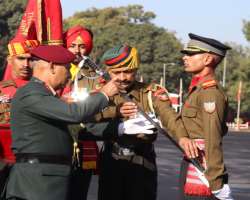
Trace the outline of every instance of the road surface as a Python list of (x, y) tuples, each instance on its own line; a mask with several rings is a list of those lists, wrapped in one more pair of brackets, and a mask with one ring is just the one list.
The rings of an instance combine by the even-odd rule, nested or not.
[[(250, 133), (246, 133), (230, 132), (224, 139), (224, 153), (226, 166), (228, 171), (230, 175), (229, 179), (229, 183), (232, 189), (235, 200), (250, 200)], [(169, 141), (165, 137), (160, 135), (157, 140), (155, 144), (157, 156), (158, 170), (158, 196), (157, 200), (178, 200), (178, 181), (179, 167), (181, 160), (181, 155)], [(97, 175), (92, 180), (88, 197), (88, 200), (97, 200)]]

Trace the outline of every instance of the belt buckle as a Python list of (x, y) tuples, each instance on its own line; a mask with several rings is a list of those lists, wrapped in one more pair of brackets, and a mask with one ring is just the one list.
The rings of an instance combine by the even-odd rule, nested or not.
[(28, 163), (30, 164), (34, 164), (39, 163), (39, 160), (36, 158), (31, 158), (33, 159), (28, 159)]
[(121, 154), (124, 156), (130, 156), (134, 155), (134, 151), (128, 148), (121, 148)]

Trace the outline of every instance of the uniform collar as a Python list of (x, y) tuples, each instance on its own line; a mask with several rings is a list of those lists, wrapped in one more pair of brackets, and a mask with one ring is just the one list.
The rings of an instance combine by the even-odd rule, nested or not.
[(143, 86), (146, 86), (144, 85), (146, 84), (135, 81), (128, 91), (129, 96), (131, 96), (137, 100), (138, 102), (140, 99), (140, 93), (139, 91), (147, 92), (147, 88)]
[(204, 76), (193, 76), (189, 87), (189, 92), (190, 92), (195, 88), (200, 86), (205, 82), (212, 80), (215, 80), (215, 76), (211, 74)]
[(52, 87), (48, 84), (47, 84), (41, 80), (35, 77), (31, 77), (33, 78), (31, 80), (35, 82), (39, 83), (45, 86), (48, 91), (49, 89), (49, 92), (51, 92), (53, 96), (57, 96), (57, 92), (52, 88), (54, 87)]

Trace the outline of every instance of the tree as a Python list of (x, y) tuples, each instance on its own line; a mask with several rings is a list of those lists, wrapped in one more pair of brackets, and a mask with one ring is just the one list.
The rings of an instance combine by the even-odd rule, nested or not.
[[(241, 98), (241, 112), (242, 116), (250, 116), (249, 107), (250, 109), (250, 84), (248, 80), (250, 76), (250, 67), (249, 69), (250, 63), (250, 49), (243, 47), (240, 45), (235, 44), (231, 43), (230, 45), (233, 49), (228, 52), (227, 59), (227, 66), (226, 85), (225, 89), (229, 98), (229, 104), (231, 108), (233, 111), (234, 116), (236, 115), (237, 105), (237, 93), (239, 82), (240, 81), (244, 82), (243, 83), (242, 93)], [(219, 72), (219, 78), (222, 75), (223, 63), (219, 67), (220, 71)]]
[(248, 40), (246, 41), (250, 41), (250, 21), (244, 20), (243, 21), (243, 29), (242, 30), (244, 34), (246, 39)]
[(162, 75), (163, 67), (163, 63), (176, 63), (176, 66), (171, 66), (167, 65), (166, 87), (171, 91), (175, 91), (178, 87), (179, 82), (178, 78), (182, 76), (187, 76), (182, 73), (183, 70), (180, 67), (181, 54), (179, 52), (182, 47), (180, 41), (176, 38), (175, 34), (163, 28), (158, 27), (150, 22), (155, 18), (155, 14), (151, 12), (145, 12), (142, 6), (138, 5), (131, 5), (126, 7), (98, 9), (94, 8), (81, 12), (76, 13), (72, 16), (64, 20), (65, 29), (66, 28), (79, 24), (91, 29), (94, 34), (94, 48), (91, 56), (97, 63), (101, 63), (101, 56), (107, 49), (119, 44), (127, 43), (137, 48), (139, 52), (141, 61), (139, 74), (143, 75), (145, 81), (151, 81), (153, 80), (159, 83)]
[(5, 60), (7, 55), (7, 45), (9, 41), (14, 35), (19, 25), (27, 0), (17, 0), (15, 1), (3, 0), (1, 1), (0, 2), (0, 78), (1, 78)]

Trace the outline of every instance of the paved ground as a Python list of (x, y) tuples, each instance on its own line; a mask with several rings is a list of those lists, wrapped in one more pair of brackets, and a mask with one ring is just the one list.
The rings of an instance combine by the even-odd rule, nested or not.
[[(225, 160), (230, 176), (229, 182), (232, 188), (235, 200), (250, 200), (250, 133), (244, 133), (230, 132), (229, 135), (224, 138), (224, 150)], [(164, 136), (160, 136), (156, 143), (156, 151), (158, 156), (157, 160), (158, 166), (158, 200), (173, 200), (178, 199), (178, 190), (177, 185), (179, 167), (181, 154), (174, 148)], [(88, 200), (96, 200), (97, 190), (97, 177), (94, 177), (91, 186)]]

